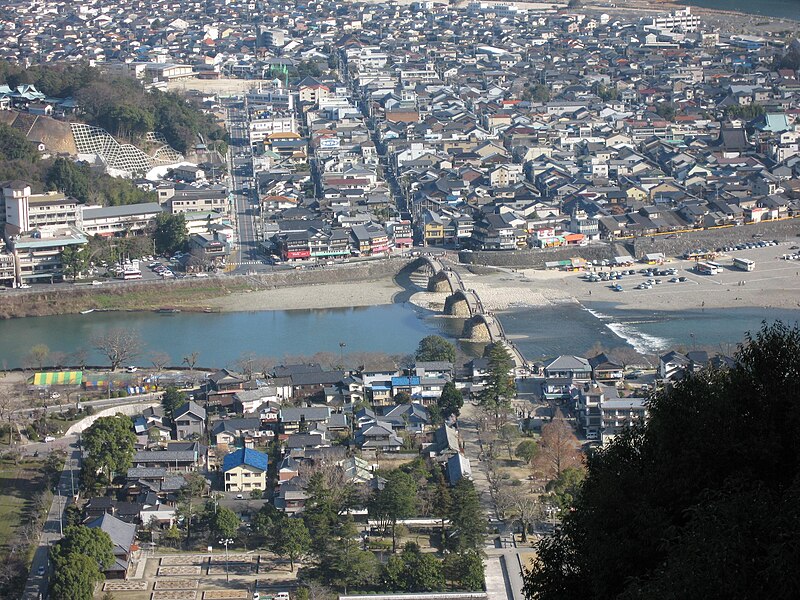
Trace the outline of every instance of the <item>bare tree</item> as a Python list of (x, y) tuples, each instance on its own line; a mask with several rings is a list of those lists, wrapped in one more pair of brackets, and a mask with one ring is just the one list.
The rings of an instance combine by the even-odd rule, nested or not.
[(255, 365), (257, 358), (254, 352), (250, 351), (245, 351), (235, 360), (235, 369), (243, 375), (247, 380), (251, 379), (256, 367)]
[(332, 591), (316, 581), (308, 579), (298, 590), (297, 598), (307, 598), (307, 600), (333, 600), (338, 596), (332, 592)]
[(84, 370), (86, 367), (88, 359), (88, 351), (84, 348), (77, 348), (69, 355), (68, 359), (72, 366), (76, 367), (82, 370)]
[(188, 355), (183, 358), (182, 363), (187, 365), (190, 371), (193, 371), (199, 357), (199, 352), (195, 351)]
[(582, 461), (582, 456), (579, 450), (579, 442), (571, 426), (566, 420), (560, 410), (556, 410), (553, 420), (542, 427), (541, 450), (535, 462), (538, 469), (544, 472), (545, 476), (552, 480), (558, 478), (564, 469), (580, 465)]
[(155, 352), (151, 354), (150, 359), (151, 363), (156, 374), (155, 380), (156, 384), (156, 389), (158, 389), (160, 382), (160, 375), (169, 364), (171, 358), (166, 352)]
[(6, 386), (3, 386), (0, 390), (0, 422), (7, 424), (9, 436), (8, 444), (10, 446), (13, 440), (13, 434), (14, 422), (17, 416), (14, 411), (20, 406), (17, 394)]
[(63, 369), (67, 364), (67, 354), (62, 351), (54, 351), (50, 353), (50, 361), (54, 368), (59, 369)]
[(130, 361), (138, 355), (141, 349), (141, 341), (137, 333), (133, 331), (119, 328), (120, 329), (112, 329), (103, 334), (92, 339), (93, 347), (104, 354), (109, 360), (112, 373), (122, 364)]
[(522, 531), (522, 541), (527, 543), (527, 529), (533, 524), (541, 512), (541, 506), (537, 496), (529, 489), (522, 485), (507, 485), (502, 488), (500, 495), (508, 516), (520, 523)]
[(48, 346), (44, 344), (37, 344), (30, 348), (30, 354), (29, 354), (31, 361), (36, 365), (39, 370), (42, 370), (45, 362), (50, 354), (50, 350)]

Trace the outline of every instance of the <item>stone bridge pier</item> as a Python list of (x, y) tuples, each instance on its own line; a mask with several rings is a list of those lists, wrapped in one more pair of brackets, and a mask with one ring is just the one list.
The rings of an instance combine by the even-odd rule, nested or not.
[(451, 285), (446, 272), (444, 271), (438, 271), (429, 278), (427, 288), (429, 292), (451, 292)]
[(479, 314), (470, 318), (465, 321), (462, 336), (464, 338), (474, 342), (492, 342), (492, 337), (489, 324), (483, 314)]

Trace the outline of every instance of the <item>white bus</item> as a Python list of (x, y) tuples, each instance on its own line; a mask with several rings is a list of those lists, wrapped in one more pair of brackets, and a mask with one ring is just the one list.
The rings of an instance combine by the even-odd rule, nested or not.
[(706, 275), (715, 275), (720, 272), (720, 266), (715, 263), (707, 262), (698, 262), (695, 267), (695, 269), (699, 274)]
[(137, 270), (125, 270), (122, 274), (122, 279), (127, 280), (142, 279), (142, 275), (141, 271)]
[(752, 260), (744, 258), (733, 258), (733, 266), (738, 269), (745, 271), (754, 271), (755, 266), (755, 262)]

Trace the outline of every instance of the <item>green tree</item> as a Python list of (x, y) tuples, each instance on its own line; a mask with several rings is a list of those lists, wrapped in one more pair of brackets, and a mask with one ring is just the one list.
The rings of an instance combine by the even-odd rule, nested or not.
[(413, 517), (417, 507), (417, 495), (418, 491), (417, 484), (412, 476), (396, 468), (387, 474), (385, 488), (375, 491), (368, 504), (368, 510), (371, 517), (391, 526), (392, 536), (393, 552), (396, 551), (396, 528), (398, 520)]
[(379, 572), (379, 565), (376, 557), (371, 551), (360, 550), (360, 543), (359, 532), (349, 515), (337, 526), (331, 540), (328, 553), (321, 562), (320, 568), (326, 580), (337, 587), (342, 588), (346, 594), (348, 590), (362, 590), (376, 582)]
[(553, 498), (561, 510), (567, 510), (575, 501), (585, 478), (586, 472), (583, 468), (569, 467), (564, 469), (556, 479), (548, 483), (546, 488)]
[(470, 591), (482, 591), (484, 588), (484, 571), (483, 560), (479, 552), (473, 550), (460, 553), (451, 553), (447, 554), (444, 560), (444, 571), (447, 580), (451, 581), (454, 587), (461, 590)]
[(461, 552), (472, 550), (479, 551), (483, 545), (487, 530), (487, 523), (485, 515), (480, 505), (479, 497), (472, 481), (463, 477), (452, 489), (451, 494), (452, 500), (450, 514), (450, 531), (448, 537), (448, 546), (452, 551)]
[(225, 507), (217, 506), (208, 516), (208, 527), (212, 535), (216, 538), (234, 539), (236, 537), (240, 524), (239, 516), (233, 511)]
[(186, 395), (175, 386), (168, 386), (163, 393), (161, 400), (161, 404), (166, 417), (172, 421), (175, 413), (186, 401)]
[(420, 592), (441, 591), (445, 589), (445, 580), (442, 562), (432, 554), (421, 552), (419, 546), (412, 542), (408, 542), (405, 546), (401, 554), (390, 557), (383, 571), (384, 588), (392, 591), (409, 592)]
[(657, 105), (655, 111), (659, 116), (668, 121), (674, 121), (677, 111), (676, 106), (672, 103), (666, 102), (662, 102)]
[(79, 165), (71, 160), (66, 158), (58, 157), (47, 171), (45, 182), (49, 190), (56, 190), (74, 198), (82, 203), (88, 202), (90, 198), (90, 182), (91, 178), (89, 169), (87, 165)]
[(64, 531), (64, 537), (51, 548), (51, 559), (56, 562), (60, 560), (69, 561), (71, 557), (77, 554), (88, 556), (98, 565), (104, 569), (110, 568), (114, 563), (113, 545), (109, 534), (98, 528), (91, 528), (81, 525), (67, 527)]
[(411, 395), (405, 391), (401, 391), (394, 395), (394, 400), (396, 404), (410, 404), (412, 401)]
[(77, 246), (72, 245), (65, 246), (61, 253), (61, 262), (63, 266), (64, 275), (70, 277), (75, 281), (88, 264), (88, 258), (83, 246)]
[(94, 596), (94, 586), (105, 578), (94, 559), (86, 555), (78, 553), (59, 558), (53, 561), (53, 576), (50, 586), (50, 596), (62, 600), (92, 600)]
[(294, 562), (307, 554), (311, 546), (311, 538), (307, 528), (301, 519), (297, 518), (284, 518), (275, 522), (272, 529), (272, 533), (269, 545), (271, 551), (280, 557), (288, 557), (290, 561), (290, 569), (294, 573)]
[(154, 236), (157, 252), (171, 254), (185, 248), (188, 237), (184, 214), (179, 214), (173, 215), (166, 213), (159, 213), (156, 218), (156, 222)]
[(464, 401), (462, 392), (458, 389), (452, 381), (448, 381), (445, 385), (440, 396), (437, 400), (437, 405), (440, 409), (443, 417), (446, 419), (453, 415), (457, 417), (460, 415), (460, 411), (463, 406)]
[(437, 335), (431, 335), (425, 337), (420, 341), (417, 349), (415, 355), (416, 360), (420, 362), (441, 361), (455, 362), (456, 356), (456, 350), (454, 345), (442, 337)]
[(766, 114), (766, 109), (763, 105), (756, 103), (748, 105), (732, 105), (725, 108), (724, 115), (725, 119), (730, 120), (737, 119), (752, 120)]
[(130, 418), (122, 414), (98, 418), (82, 435), (82, 446), (86, 453), (86, 458), (84, 462), (84, 471), (91, 476), (99, 472), (105, 474), (107, 481), (111, 481), (115, 473), (124, 473), (130, 468), (135, 450), (136, 437), (132, 430), (133, 424)]
[(495, 422), (495, 428), (499, 430), (502, 425), (502, 418), (511, 407), (511, 401), (516, 393), (513, 372), (514, 364), (510, 354), (503, 344), (497, 343), (491, 345), (488, 356), (489, 362), (488, 368), (489, 372), (487, 382), (479, 397), (480, 404), (487, 412), (494, 416)]
[(441, 468), (434, 469), (433, 483), (435, 486), (431, 500), (431, 514), (441, 520), (440, 538), (441, 536), (440, 549), (445, 550), (446, 528), (446, 521), (450, 514), (452, 507), (452, 497)]
[(68, 504), (64, 512), (64, 523), (68, 526), (75, 526), (80, 525), (83, 518), (82, 512), (78, 506), (74, 504)]
[(178, 527), (173, 525), (163, 535), (161, 539), (162, 544), (169, 547), (178, 548), (183, 540), (183, 535), (181, 531)]
[(523, 461), (527, 464), (531, 464), (537, 456), (539, 451), (539, 445), (532, 439), (527, 439), (520, 442), (515, 449), (515, 456)]
[(38, 152), (32, 143), (28, 141), (24, 134), (18, 130), (0, 122), (0, 160), (7, 161), (18, 160), (31, 163), (35, 162), (39, 160), (39, 156)]
[(800, 372), (800, 327), (775, 323), (746, 338), (735, 356), (735, 365), (727, 370), (708, 369), (689, 376), (671, 388), (659, 391), (650, 401), (650, 419), (646, 424), (628, 429), (602, 451), (590, 457), (585, 481), (555, 535), (540, 542), (536, 563), (525, 575), (525, 596), (544, 600), (570, 598), (769, 598), (788, 599), (797, 597), (800, 587), (794, 573), (797, 560), (796, 541), (800, 535), (800, 464), (796, 443), (800, 436), (797, 383)]
[(284, 518), (284, 514), (276, 508), (273, 504), (265, 503), (257, 513), (253, 517), (251, 521), (251, 526), (256, 534), (266, 537), (272, 532), (274, 524)]

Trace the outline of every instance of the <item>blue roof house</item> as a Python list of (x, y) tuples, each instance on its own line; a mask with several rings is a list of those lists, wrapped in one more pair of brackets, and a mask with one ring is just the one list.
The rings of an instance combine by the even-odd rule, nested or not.
[(268, 456), (264, 453), (248, 448), (243, 448), (226, 455), (223, 461), (223, 468), (225, 491), (247, 493), (257, 490), (262, 492), (266, 490), (266, 476), (268, 465)]

